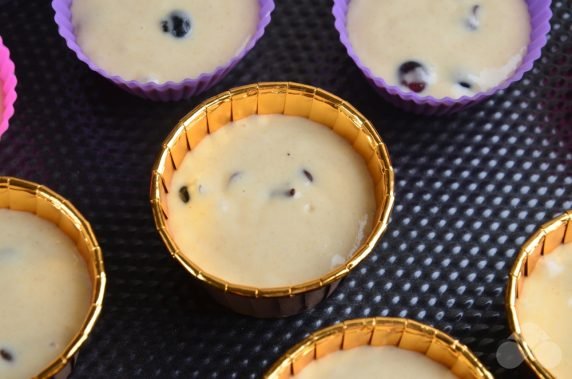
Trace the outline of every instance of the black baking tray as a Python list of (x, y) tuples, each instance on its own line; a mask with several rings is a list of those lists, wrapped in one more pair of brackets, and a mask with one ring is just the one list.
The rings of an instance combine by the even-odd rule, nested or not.
[[(49, 0), (0, 0), (0, 34), (11, 51), (19, 82), (15, 116), (0, 143), (0, 174), (17, 176), (44, 184), (70, 199), (91, 222), (102, 247), (109, 281), (102, 315), (80, 355), (73, 378), (257, 378), (286, 350), (314, 330), (346, 319), (367, 316), (406, 316), (438, 327), (469, 345), (498, 378), (527, 378), (533, 376), (524, 363), (513, 369), (505, 369), (513, 355), (497, 357), (497, 352), (511, 351), (504, 301), (507, 274), (522, 242), (541, 224), (572, 206), (572, 1), (554, 1), (551, 39), (534, 69), (519, 82), (480, 105), (448, 117), (423, 117), (405, 113), (386, 104), (365, 80), (340, 43), (331, 12), (331, 0), (279, 0), (265, 36), (248, 56), (216, 87), (191, 100), (172, 103), (155, 103), (128, 95), (78, 61), (58, 34)], [(154, 228), (148, 196), (151, 166), (163, 140), (179, 119), (202, 100), (229, 88), (258, 81), (296, 81), (322, 87), (349, 101), (371, 119), (388, 146), (395, 168), (396, 202), (389, 229), (373, 254), (345, 279), (332, 297), (311, 311), (285, 319), (263, 320), (237, 315), (215, 304), (176, 261), (171, 259)]]

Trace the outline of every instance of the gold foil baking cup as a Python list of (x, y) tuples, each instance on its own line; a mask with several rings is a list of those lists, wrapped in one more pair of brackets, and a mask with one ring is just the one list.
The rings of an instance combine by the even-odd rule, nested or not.
[[(205, 285), (207, 289), (218, 302), (240, 313), (260, 317), (276, 317), (292, 315), (314, 306), (333, 292), (341, 279), (345, 276), (371, 252), (387, 226), (394, 199), (394, 174), (387, 149), (372, 124), (352, 106), (333, 94), (311, 86), (288, 82), (275, 82), (254, 84), (232, 89), (205, 101), (184, 117), (176, 126), (162, 145), (162, 150), (153, 168), (151, 186), (151, 204), (157, 229), (171, 254), (196, 278)], [(167, 224), (169, 213), (166, 199), (173, 174), (180, 165), (185, 155), (199, 144), (202, 139), (230, 122), (258, 114), (280, 114), (304, 117), (325, 125), (348, 141), (365, 160), (375, 186), (376, 210), (373, 228), (366, 240), (344, 265), (315, 280), (287, 287), (259, 288), (230, 283), (207, 272), (181, 252), (170, 233)]]
[(58, 226), (75, 244), (86, 263), (92, 283), (92, 291), (91, 304), (81, 328), (65, 348), (61, 355), (34, 378), (43, 379), (60, 379), (67, 378), (73, 369), (76, 354), (89, 335), (101, 311), (105, 289), (106, 277), (103, 264), (102, 253), (90, 225), (73, 205), (55, 192), (39, 184), (16, 178), (0, 176), (0, 208), (32, 213)]
[(524, 358), (527, 363), (540, 378), (553, 379), (556, 377), (551, 372), (538, 361), (523, 335), (516, 309), (516, 304), (517, 300), (522, 293), (524, 279), (533, 272), (540, 257), (551, 253), (554, 249), (562, 244), (572, 243), (572, 209), (565, 213), (550, 221), (541, 226), (525, 243), (520, 250), (509, 275), (508, 285), (506, 295), (506, 302), (509, 326)]
[(467, 347), (445, 333), (427, 325), (409, 319), (380, 317), (350, 320), (315, 332), (300, 343), (292, 348), (277, 361), (265, 374), (264, 379), (286, 379), (298, 374), (311, 362), (322, 358), (333, 352), (347, 350), (361, 346), (393, 346), (403, 349), (420, 353), (448, 368), (455, 375), (460, 378), (473, 379), (493, 379), (492, 375), (473, 354)]

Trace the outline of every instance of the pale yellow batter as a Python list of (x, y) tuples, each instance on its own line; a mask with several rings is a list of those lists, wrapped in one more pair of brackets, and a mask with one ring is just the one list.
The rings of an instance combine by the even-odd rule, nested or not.
[(444, 366), (419, 353), (406, 350), (391, 346), (374, 347), (368, 346), (362, 346), (348, 350), (335, 352), (311, 363), (293, 378), (300, 379), (408, 379), (453, 379), (457, 377)]
[[(401, 83), (424, 82), (424, 87), (411, 87), (414, 92), (439, 98), (447, 97), (456, 98), (489, 89), (499, 84), (509, 77), (520, 64), (527, 48), (531, 28), (527, 6), (525, 0), (350, 0), (347, 18), (347, 25), (350, 42), (363, 62), (376, 75), (392, 85), (398, 85), (407, 90), (411, 86)], [(401, 64), (412, 61), (422, 64), (426, 69), (410, 73), (404, 77), (399, 74)]]
[(72, 241), (53, 224), (30, 213), (0, 209), (0, 379), (18, 379), (29, 378), (40, 373), (44, 369), (63, 352), (66, 346), (80, 329), (89, 309), (91, 294), (91, 284), (86, 265)]
[(297, 284), (318, 278), (346, 261), (371, 231), (375, 204), (372, 180), (362, 158), (349, 143), (326, 127), (304, 118), (279, 115), (254, 116), (229, 124), (207, 137), (185, 157), (181, 166), (174, 174), (167, 199), (169, 212), (168, 227), (181, 251), (204, 270), (232, 283), (262, 287), (273, 287)]
[(572, 315), (572, 243), (560, 246), (547, 256), (541, 257), (532, 273), (524, 281), (522, 295), (517, 299), (516, 307), (518, 318), (521, 324), (526, 341), (540, 362), (560, 379), (572, 378), (572, 329), (571, 325)]
[[(124, 79), (145, 82), (151, 81), (155, 82), (180, 81), (187, 78), (194, 78), (226, 64), (245, 46), (256, 30), (259, 10), (258, 0), (81, 0), (74, 0), (72, 4), (72, 19), (78, 43), (86, 55), (103, 69)], [(186, 34), (178, 37), (174, 35), (171, 16), (173, 12), (186, 15), (189, 22), (185, 28)]]

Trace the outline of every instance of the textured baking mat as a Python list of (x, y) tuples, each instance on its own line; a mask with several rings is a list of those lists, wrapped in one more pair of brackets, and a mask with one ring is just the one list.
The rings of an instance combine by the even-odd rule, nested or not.
[[(510, 370), (512, 357), (496, 353), (511, 351), (504, 305), (504, 295), (507, 273), (522, 242), (542, 223), (572, 206), (572, 21), (572, 1), (553, 1), (553, 30), (542, 58), (523, 80), (483, 104), (447, 118), (427, 118), (406, 114), (384, 103), (346, 55), (333, 25), (330, 0), (278, 0), (272, 23), (257, 46), (222, 83), (204, 95), (186, 102), (155, 104), (124, 93), (80, 63), (58, 35), (49, 0), (0, 0), (0, 33), (11, 50), (19, 81), (16, 114), (0, 144), (0, 173), (41, 182), (69, 198), (92, 223), (103, 248), (109, 282), (103, 313), (80, 356), (74, 378), (255, 378), (291, 346), (316, 329), (347, 319), (366, 316), (406, 316), (441, 328), (470, 346), (491, 370), (501, 378), (533, 377), (524, 364)], [(162, 141), (178, 119), (203, 99), (236, 85), (271, 80), (299, 81), (322, 87), (350, 101), (373, 121), (389, 148), (396, 172), (396, 203), (390, 228), (375, 251), (340, 287), (334, 295), (315, 309), (289, 319), (261, 320), (236, 315), (214, 304), (178, 263), (171, 259), (155, 231), (148, 202), (149, 171)]]

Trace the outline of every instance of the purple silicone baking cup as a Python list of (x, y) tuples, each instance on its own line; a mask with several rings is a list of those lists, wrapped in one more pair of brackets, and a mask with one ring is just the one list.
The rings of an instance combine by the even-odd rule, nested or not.
[(55, 12), (55, 19), (60, 34), (65, 40), (68, 47), (76, 54), (79, 59), (85, 63), (93, 70), (114, 83), (126, 91), (144, 98), (157, 101), (175, 101), (188, 98), (204, 91), (218, 83), (254, 46), (263, 35), (266, 27), (270, 23), (271, 14), (275, 7), (274, 0), (259, 0), (259, 19), (257, 29), (245, 47), (225, 65), (217, 67), (214, 71), (202, 74), (195, 78), (189, 78), (179, 82), (172, 82), (158, 83), (148, 82), (144, 83), (133, 80), (125, 80), (100, 68), (86, 56), (77, 42), (73, 29), (71, 9), (72, 0), (52, 0), (52, 7)]
[(530, 39), (526, 53), (520, 65), (512, 75), (499, 85), (486, 91), (478, 93), (472, 96), (465, 96), (456, 99), (448, 98), (439, 99), (429, 96), (423, 96), (409, 91), (405, 91), (398, 86), (388, 84), (384, 79), (375, 75), (361, 60), (353, 48), (350, 42), (346, 25), (346, 17), (350, 0), (334, 0), (333, 13), (335, 20), (335, 26), (339, 33), (341, 42), (346, 48), (349, 55), (382, 96), (393, 105), (410, 112), (429, 115), (442, 115), (456, 112), (481, 102), (496, 93), (506, 88), (512, 83), (521, 80), (524, 74), (532, 69), (534, 63), (541, 55), (541, 51), (547, 42), (547, 36), (550, 30), (550, 21), (552, 14), (550, 7), (552, 0), (526, 0), (530, 17), (531, 27)]
[(15, 89), (16, 88), (17, 80), (15, 74), (15, 66), (10, 57), (10, 53), (7, 47), (3, 43), (1, 36), (0, 38), (0, 89), (2, 92), (2, 105), (0, 108), (0, 137), (5, 133), (9, 126), (9, 121), (14, 113), (14, 106), (17, 96)]

